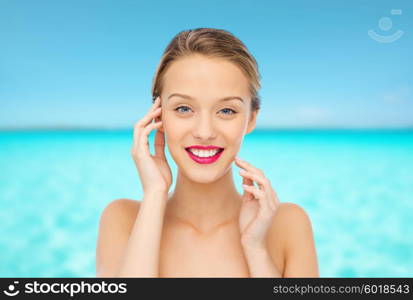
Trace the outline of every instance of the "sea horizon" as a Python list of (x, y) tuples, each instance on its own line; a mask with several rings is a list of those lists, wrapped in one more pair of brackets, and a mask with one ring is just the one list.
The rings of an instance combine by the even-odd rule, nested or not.
[[(408, 125), (404, 126), (384, 127), (363, 127), (341, 126), (325, 126), (303, 127), (257, 127), (254, 131), (258, 132), (265, 131), (413, 131), (413, 125)], [(133, 129), (133, 124), (129, 127), (116, 127), (94, 126), (38, 126), (16, 127), (0, 127), (0, 132), (29, 131), (129, 131)]]

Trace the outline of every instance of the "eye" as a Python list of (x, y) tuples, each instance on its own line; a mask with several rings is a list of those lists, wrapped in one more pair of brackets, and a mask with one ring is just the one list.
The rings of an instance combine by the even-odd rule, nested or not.
[(176, 108), (175, 111), (181, 112), (183, 111), (180, 111), (180, 108), (185, 108), (189, 109), (189, 107), (185, 106), (180, 106)]
[[(237, 113), (236, 111), (230, 108), (225, 108), (220, 111), (225, 111), (224, 115), (233, 115)], [(180, 106), (178, 107), (174, 110), (182, 113), (186, 113), (188, 111), (185, 109), (190, 109), (189, 107), (185, 106)], [(180, 110), (183, 109), (185, 110)]]
[(223, 113), (227, 115), (232, 115), (238, 113), (234, 110), (229, 108), (225, 108), (220, 111), (229, 111), (232, 113)]

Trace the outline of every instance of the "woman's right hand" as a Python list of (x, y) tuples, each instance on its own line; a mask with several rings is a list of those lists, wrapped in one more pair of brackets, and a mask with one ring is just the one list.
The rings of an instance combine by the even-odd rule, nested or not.
[[(167, 161), (164, 150), (165, 146), (165, 139), (164, 132), (157, 130), (155, 137), (155, 155), (151, 155), (148, 140), (148, 136), (153, 129), (162, 127), (162, 121), (159, 117), (161, 114), (161, 100), (158, 96), (153, 105), (145, 116), (134, 125), (133, 146), (131, 150), (131, 154), (138, 171), (144, 193), (153, 192), (159, 192), (167, 194), (172, 183), (172, 173)], [(152, 123), (153, 119), (157, 119), (160, 121)]]

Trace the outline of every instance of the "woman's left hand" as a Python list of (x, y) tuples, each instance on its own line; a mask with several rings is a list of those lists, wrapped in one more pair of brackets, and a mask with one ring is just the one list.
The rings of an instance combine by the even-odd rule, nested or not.
[[(273, 189), (270, 182), (265, 176), (261, 170), (242, 160), (237, 157), (235, 160), (236, 165), (242, 169), (238, 172), (243, 178), (243, 185), (244, 193), (242, 197), (242, 206), (240, 211), (239, 222), (242, 246), (250, 248), (266, 248), (266, 235), (272, 223), (273, 217), (280, 202), (275, 191)], [(258, 186), (253, 185), (255, 180)]]

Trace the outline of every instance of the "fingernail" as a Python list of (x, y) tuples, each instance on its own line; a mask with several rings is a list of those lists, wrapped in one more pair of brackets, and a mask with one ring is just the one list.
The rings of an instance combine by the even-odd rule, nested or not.
[(243, 174), (246, 174), (247, 172), (245, 170), (241, 169), (238, 171)]
[(236, 159), (240, 161), (244, 161), (239, 157), (237, 155)]

